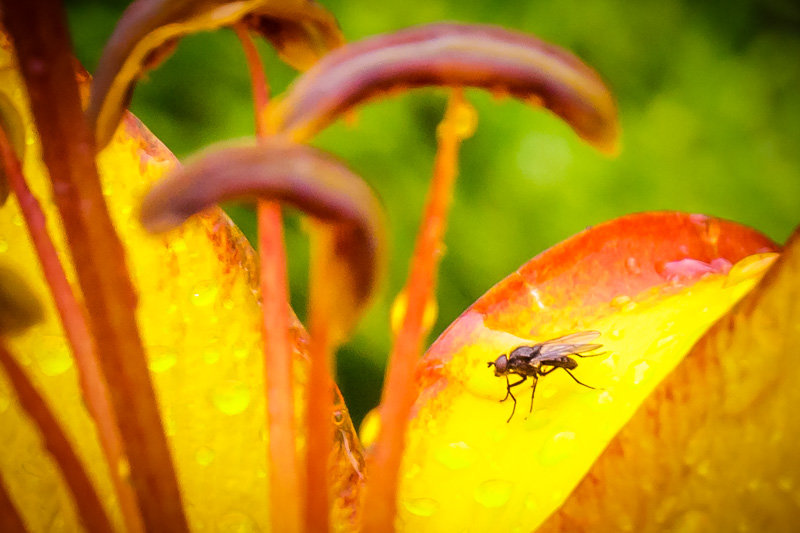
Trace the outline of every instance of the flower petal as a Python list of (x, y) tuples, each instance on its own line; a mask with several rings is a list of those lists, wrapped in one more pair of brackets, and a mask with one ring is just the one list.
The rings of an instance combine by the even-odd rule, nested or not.
[[(562, 504), (612, 438), (660, 382), (677, 365), (700, 335), (756, 282), (775, 254), (748, 256), (777, 250), (774, 244), (757, 232), (727, 221), (677, 213), (652, 213), (628, 216), (592, 228), (539, 255), (489, 291), (444, 332), (418, 366), (420, 392), (411, 424), (400, 498), (400, 524), (407, 530), (534, 529)], [(603, 356), (579, 360), (573, 375), (596, 390), (579, 386), (563, 371), (540, 378), (531, 415), (526, 417), (530, 401), (528, 385), (515, 389), (519, 404), (510, 422), (511, 401), (500, 403), (506, 393), (506, 381), (486, 365), (518, 346), (531, 345), (567, 334), (591, 330), (600, 331)], [(708, 266), (698, 270), (696, 262)]]
[[(794, 410), (800, 399), (800, 370), (792, 361), (795, 341), (800, 334), (800, 236), (797, 231), (759, 285), (718, 321), (641, 405), (627, 424), (620, 430), (563, 506), (545, 522), (540, 531), (586, 531), (632, 527), (634, 531), (727, 531), (748, 529), (780, 530), (800, 519), (796, 487), (800, 486), (800, 465), (796, 445), (800, 424)], [(729, 284), (744, 281), (762, 266), (756, 258), (729, 275)]]

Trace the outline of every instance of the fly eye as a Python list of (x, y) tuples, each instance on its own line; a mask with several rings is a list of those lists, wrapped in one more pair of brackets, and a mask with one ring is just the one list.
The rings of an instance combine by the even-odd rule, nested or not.
[(494, 363), (495, 369), (495, 374), (500, 375), (506, 371), (508, 361), (507, 357), (504, 353), (503, 355), (499, 356)]

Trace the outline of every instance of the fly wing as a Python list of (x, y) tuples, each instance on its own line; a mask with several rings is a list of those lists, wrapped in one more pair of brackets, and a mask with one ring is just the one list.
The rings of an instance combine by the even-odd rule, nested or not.
[(602, 347), (602, 344), (592, 343), (586, 343), (600, 336), (600, 331), (587, 331), (574, 333), (540, 343), (540, 350), (538, 358), (542, 359), (547, 358), (552, 358), (564, 355), (584, 353), (595, 350)]

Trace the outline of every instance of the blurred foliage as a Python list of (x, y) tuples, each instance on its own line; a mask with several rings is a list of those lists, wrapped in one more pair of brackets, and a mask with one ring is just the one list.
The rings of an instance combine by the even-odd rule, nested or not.
[[(467, 93), (479, 112), (479, 132), (463, 146), (460, 177), (446, 239), (447, 247), (439, 280), (439, 317), (431, 340), (490, 287), (537, 253), (590, 225), (630, 212), (666, 209), (705, 213), (749, 224), (782, 243), (799, 220), (800, 208), (800, 7), (794, 0), (715, 0), (699, 3), (688, 0), (577, 0), (517, 2), (434, 0), (378, 3), (361, 0), (326, 0), (350, 41), (416, 24), (442, 20), (490, 23), (528, 32), (573, 51), (602, 75), (618, 99), (623, 130), (622, 153), (615, 159), (606, 159), (581, 143), (565, 125), (546, 113), (475, 91)], [(375, 188), (386, 204), (391, 234), (390, 274), (384, 289), (352, 341), (340, 352), (339, 379), (356, 421), (378, 401), (385, 357), (390, 347), (389, 308), (405, 278), (435, 153), (435, 128), (444, 110), (446, 91), (423, 90), (375, 103), (361, 110), (351, 124), (338, 123), (321, 135), (315, 143), (343, 158)], [(233, 32), (227, 30), (185, 38), (174, 56), (137, 87), (131, 109), (181, 158), (216, 140), (252, 136), (253, 124), (248, 75), (243, 55)], [(115, 0), (67, 0), (78, 58), (92, 71), (126, 2)], [(294, 306), (302, 318), (307, 294), (307, 246), (300, 222), (291, 214), (286, 223)], [(281, 63), (267, 45), (261, 44), (274, 93), (280, 93), (297, 74)], [(232, 205), (229, 211), (252, 240), (255, 227), (251, 209)]]

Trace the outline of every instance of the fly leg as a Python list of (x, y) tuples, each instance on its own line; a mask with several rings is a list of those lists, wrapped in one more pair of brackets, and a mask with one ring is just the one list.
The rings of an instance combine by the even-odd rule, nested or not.
[(515, 397), (511, 391), (511, 388), (519, 385), (526, 381), (527, 377), (523, 375), (520, 380), (512, 384), (509, 380), (506, 374), (507, 384), (507, 394), (500, 402), (507, 400), (510, 396), (514, 403), (511, 414), (507, 422), (509, 422), (513, 416), (515, 411), (517, 402)]
[(519, 385), (526, 381), (527, 377), (528, 376), (522, 376), (522, 378), (518, 381), (512, 384), (509, 381), (508, 375), (506, 375), (507, 383), (507, 392), (506, 396), (499, 402), (504, 402), (510, 395), (513, 399), (514, 397), (512, 393), (511, 395), (511, 388)]
[[(532, 409), (534, 398), (536, 387), (538, 382), (538, 378), (539, 377), (535, 376), (533, 378), (533, 382), (531, 400), (529, 410), (529, 416), (532, 412)], [(546, 374), (541, 374), (544, 375)]]
[(571, 371), (566, 368), (560, 367), (562, 368), (571, 376), (574, 381), (583, 386), (591, 389), (596, 390), (597, 388), (586, 384), (577, 379), (572, 373)]

